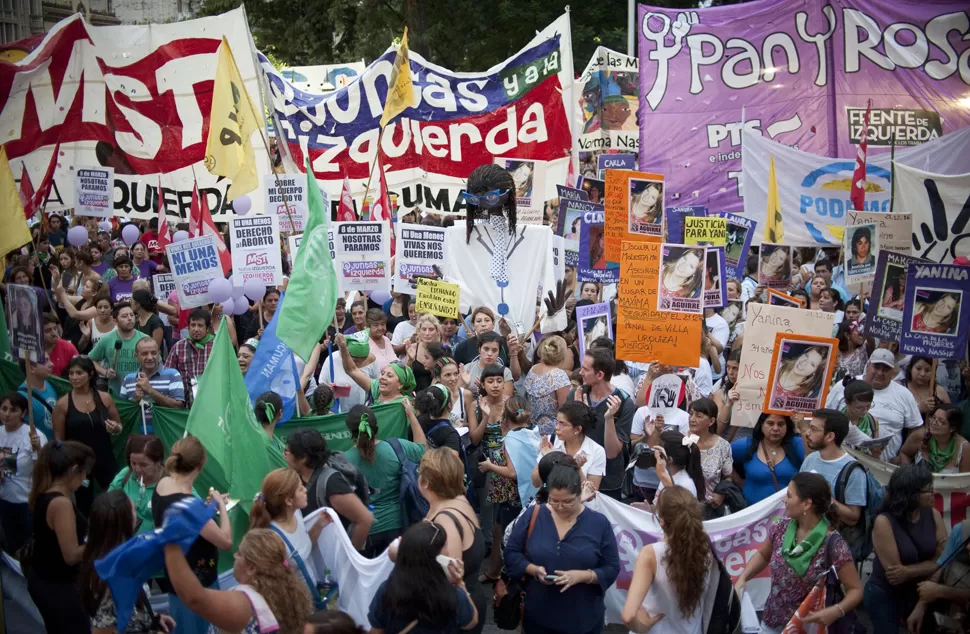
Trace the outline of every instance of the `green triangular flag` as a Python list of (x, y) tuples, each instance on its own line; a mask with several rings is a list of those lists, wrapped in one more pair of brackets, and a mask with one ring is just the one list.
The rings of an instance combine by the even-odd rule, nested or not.
[(229, 337), (224, 318), (218, 330), (206, 368), (199, 380), (198, 391), (199, 397), (194, 401), (186, 426), (186, 433), (199, 439), (206, 449), (208, 460), (214, 461), (222, 470), (228, 483), (228, 494), (248, 513), (266, 475), (275, 468), (287, 467), (279, 447), (270, 440), (255, 416), (240, 368)]

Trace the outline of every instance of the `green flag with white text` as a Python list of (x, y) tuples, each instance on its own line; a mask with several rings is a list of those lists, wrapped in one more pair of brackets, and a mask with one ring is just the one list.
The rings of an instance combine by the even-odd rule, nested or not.
[(185, 433), (198, 438), (206, 449), (208, 461), (214, 461), (223, 472), (231, 499), (237, 501), (248, 514), (254, 497), (260, 490), (263, 479), (272, 470), (286, 466), (281, 450), (268, 436), (256, 419), (238, 362), (230, 341), (224, 318), (218, 330), (206, 368), (199, 380), (198, 395), (189, 414)]
[(277, 324), (277, 337), (298, 356), (305, 360), (309, 359), (315, 345), (321, 338), (334, 317), (337, 298), (339, 294), (335, 264), (331, 256), (328, 223), (330, 211), (329, 199), (319, 188), (308, 159), (306, 165), (308, 201), (308, 214), (304, 232), (296, 256), (291, 276), (286, 288), (286, 301), (282, 304)]

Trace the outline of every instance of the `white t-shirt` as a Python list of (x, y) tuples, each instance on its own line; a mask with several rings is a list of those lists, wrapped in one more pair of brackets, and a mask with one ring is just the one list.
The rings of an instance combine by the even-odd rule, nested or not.
[[(391, 340), (392, 345), (404, 345), (416, 331), (416, 326), (405, 320), (396, 325)], [(397, 357), (400, 362), (407, 362), (406, 352)]]
[[(888, 462), (897, 455), (902, 444), (902, 430), (921, 427), (923, 422), (916, 400), (907, 388), (892, 381), (886, 388), (879, 390), (874, 389), (874, 399), (869, 413), (879, 420), (879, 437), (893, 437), (880, 456), (881, 460)], [(827, 408), (841, 410), (845, 405), (843, 383), (838, 382), (831, 390), (826, 403)]]
[[(343, 370), (341, 354), (335, 349), (333, 354), (326, 359), (322, 365), (319, 377), (321, 383), (330, 385), (334, 383), (338, 385), (350, 385), (350, 396), (339, 399), (339, 413), (347, 413), (353, 406), (366, 403), (367, 393)], [(378, 363), (375, 361), (360, 369), (373, 380), (379, 379), (381, 369)], [(331, 363), (333, 364), (334, 374), (334, 381), (330, 381), (330, 373)]]
[(612, 376), (610, 383), (614, 387), (623, 391), (629, 396), (634, 397), (636, 396), (636, 390), (632, 378), (627, 374), (617, 374)]
[[(31, 448), (28, 424), (23, 424), (14, 432), (7, 432), (4, 427), (0, 425), (0, 499), (10, 503), (19, 504), (27, 503), (33, 468), (38, 455)], [(47, 441), (45, 434), (38, 429), (37, 433), (42, 447)]]
[(709, 361), (701, 356), (698, 367), (694, 369), (694, 382), (701, 395), (706, 398), (713, 392), (713, 378), (712, 369)]
[[(582, 465), (581, 470), (585, 476), (604, 476), (606, 469), (606, 456), (605, 449), (589, 437), (586, 436), (579, 450), (576, 455), (584, 455), (587, 461)], [(566, 452), (564, 443), (557, 437), (553, 447), (554, 451)]]
[(725, 363), (725, 359), (723, 350), (727, 345), (730, 335), (730, 328), (726, 320), (716, 313), (711, 316), (705, 318), (706, 325), (710, 333), (722, 346), (722, 350), (719, 356), (720, 364), (722, 369), (721, 373), (715, 375), (714, 378), (718, 379), (723, 375)]
[[(689, 414), (681, 409), (674, 409), (664, 416), (664, 430), (675, 430), (685, 435), (689, 434)], [(635, 466), (633, 481), (635, 485), (647, 488), (657, 488), (659, 481), (654, 468), (643, 469)], [(646, 435), (646, 425), (651, 416), (650, 408), (645, 406), (640, 408), (635, 412), (631, 428), (631, 435)]]
[[(302, 515), (302, 510), (295, 511), (296, 525), (296, 530), (291, 533), (272, 520), (271, 525), (283, 532), (293, 550), (299, 553), (310, 576), (315, 583), (319, 578), (314, 567), (311, 557), (312, 543)], [(291, 555), (289, 558), (291, 565), (302, 580), (302, 575), (296, 562), (296, 558)], [(288, 547), (288, 552), (291, 552)]]
[[(686, 470), (681, 470), (671, 476), (674, 485), (682, 487), (686, 489), (696, 498), (697, 492), (695, 483)], [(660, 482), (656, 492), (658, 494), (665, 488), (663, 482)]]

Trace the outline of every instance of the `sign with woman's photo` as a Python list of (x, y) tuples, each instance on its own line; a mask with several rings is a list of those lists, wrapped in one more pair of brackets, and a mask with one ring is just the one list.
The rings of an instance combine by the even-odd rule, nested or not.
[(780, 292), (775, 289), (768, 289), (767, 292), (768, 304), (796, 308), (804, 308), (804, 300), (800, 298)]
[(962, 360), (966, 356), (968, 327), (970, 323), (970, 307), (966, 305), (967, 296), (964, 292), (970, 288), (970, 267), (917, 262), (908, 264), (906, 278), (906, 291), (900, 345), (900, 353), (946, 360)]
[(906, 302), (907, 268), (911, 263), (928, 262), (920, 258), (882, 250), (878, 255), (869, 312), (865, 321), (864, 331), (866, 335), (885, 340), (898, 341), (901, 334), (904, 308)]
[(790, 287), (792, 278), (792, 263), (793, 247), (784, 245), (762, 242), (759, 255), (759, 285), (766, 288), (786, 289)]
[(725, 275), (725, 259), (723, 247), (707, 247), (705, 268), (703, 308), (721, 308), (725, 305), (727, 297), (724, 287)]
[(746, 275), (745, 269), (750, 246), (757, 226), (757, 222), (744, 217), (724, 212), (719, 215), (726, 220), (725, 245), (725, 258), (728, 279), (742, 280)]
[(604, 219), (602, 213), (587, 212), (582, 215), (581, 221), (579, 251), (579, 266), (577, 277), (581, 281), (593, 281), (607, 284), (619, 282), (619, 268), (618, 263), (607, 262), (605, 250)]
[(34, 287), (26, 285), (7, 284), (8, 318), (11, 349), (17, 352), (16, 356), (22, 359), (28, 359), (35, 363), (45, 363), (42, 318), (37, 291)]
[(627, 230), (632, 234), (659, 237), (663, 237), (664, 185), (663, 179), (629, 178)]
[(876, 263), (879, 250), (878, 243), (878, 227), (874, 224), (861, 224), (845, 228), (844, 237), (845, 261), (845, 285), (854, 292), (861, 286), (863, 291), (870, 291), (875, 274)]
[(605, 201), (605, 180), (582, 176), (578, 184), (578, 188), (586, 193), (589, 202), (601, 204)]
[(663, 311), (696, 314), (703, 313), (703, 293), (706, 265), (706, 247), (664, 244), (661, 250), (661, 260), (658, 284), (658, 310)]
[(495, 158), (495, 162), (504, 168), (512, 175), (515, 188), (517, 223), (528, 224), (542, 224), (543, 212), (545, 200), (545, 184), (544, 180), (545, 164), (541, 161), (507, 158)]
[(825, 401), (838, 355), (838, 339), (780, 332), (775, 335), (768, 386), (764, 404), (764, 412), (780, 415), (811, 412), (824, 406)]
[(576, 306), (577, 337), (579, 345), (580, 363), (584, 357), (592, 342), (601, 337), (605, 337), (614, 340), (613, 332), (611, 310), (608, 302), (583, 306)]

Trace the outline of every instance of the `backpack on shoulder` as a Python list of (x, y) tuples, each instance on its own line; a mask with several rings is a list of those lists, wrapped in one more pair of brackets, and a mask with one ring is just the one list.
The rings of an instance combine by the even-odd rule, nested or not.
[(873, 550), (872, 531), (875, 519), (879, 512), (882, 505), (884, 494), (884, 489), (866, 467), (860, 462), (854, 460), (842, 468), (837, 477), (834, 490), (834, 499), (840, 503), (845, 504), (845, 495), (849, 480), (854, 471), (861, 470), (866, 481), (866, 504), (861, 510), (861, 515), (858, 523), (852, 526), (840, 526), (838, 530), (849, 546), (855, 562), (861, 562), (868, 558)]
[(418, 465), (407, 458), (399, 439), (391, 437), (386, 440), (393, 449), (400, 464), (400, 474), (399, 495), (402, 506), (402, 513), (405, 525), (408, 526), (423, 521), (430, 509), (430, 505), (420, 492), (419, 485)]
[(327, 463), (315, 475), (308, 484), (308, 489), (313, 490), (318, 507), (330, 506), (328, 497), (326, 493), (329, 480), (333, 475), (338, 473), (343, 476), (353, 491), (365, 506), (370, 506), (370, 489), (367, 482), (366, 476), (351, 463), (346, 458), (342, 452), (335, 451), (331, 453)]

